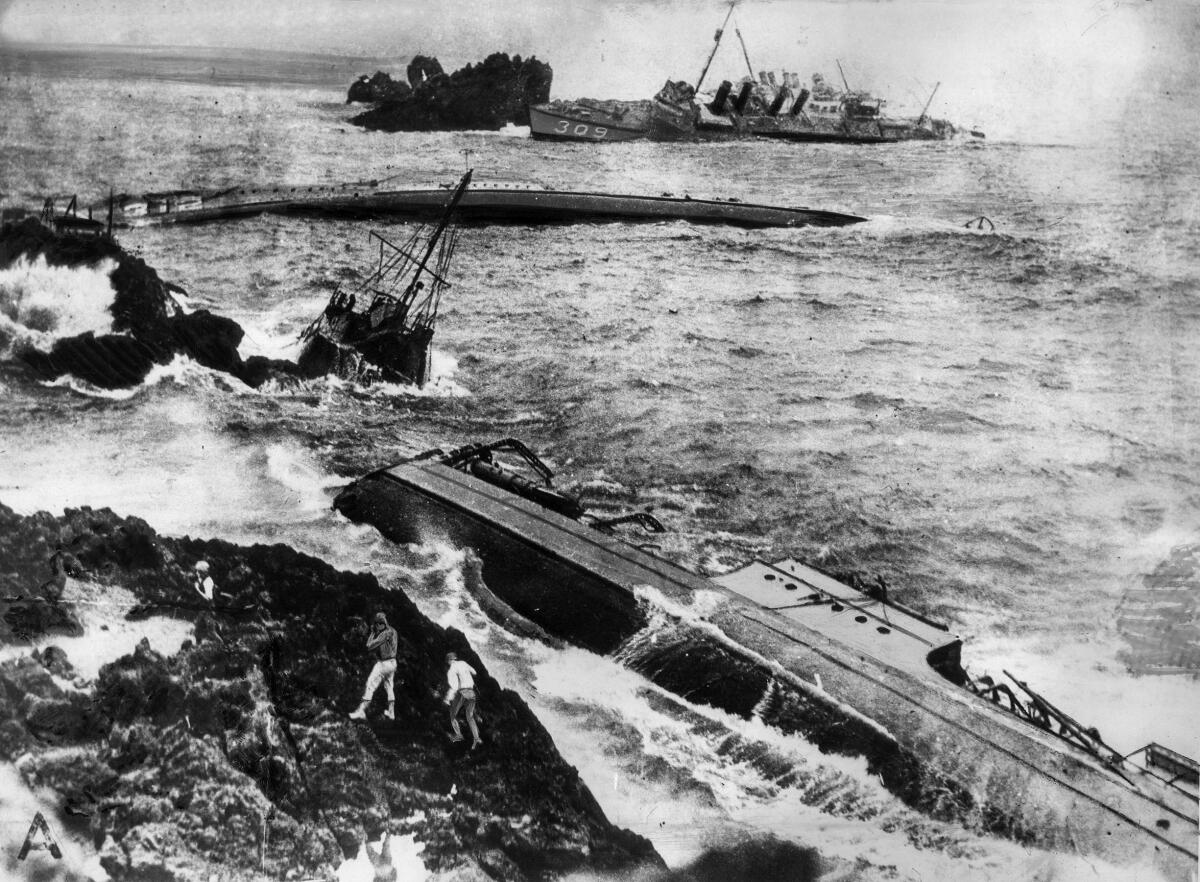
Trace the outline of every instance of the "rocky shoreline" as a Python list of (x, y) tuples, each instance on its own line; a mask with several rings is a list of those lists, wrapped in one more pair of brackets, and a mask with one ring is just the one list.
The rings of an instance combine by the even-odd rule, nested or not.
[[(0, 643), (10, 647), (0, 667), (0, 761), (13, 764), (30, 789), (49, 788), (61, 811), (51, 822), (90, 838), (111, 878), (169, 880), (331, 878), (337, 866), (386, 834), (395, 842), (406, 836), (424, 846), (419, 857), (435, 878), (526, 880), (644, 868), (657, 877), (665, 868), (648, 840), (613, 825), (523, 700), (493, 679), (461, 633), (430, 623), (401, 591), (386, 591), (371, 574), (341, 572), (283, 545), (242, 547), (222, 541), (158, 536), (144, 521), (86, 508), (24, 516), (0, 507)], [(70, 654), (54, 647), (15, 655), (12, 647), (90, 632), (85, 598), (126, 604), (125, 620), (189, 622), (193, 633), (174, 654), (159, 653), (147, 642), (101, 667), (93, 681), (73, 669)], [(376, 611), (384, 611), (399, 634), (395, 724), (382, 721), (379, 695), (365, 725), (348, 720), (369, 666), (359, 626)], [(443, 656), (452, 649), (476, 668), (486, 745), (470, 755), (446, 737)], [(205, 601), (189, 582), (193, 565), (208, 560), (220, 593), (215, 605)], [(375, 870), (387, 879), (386, 855)]]
[[(155, 366), (168, 364), (177, 355), (187, 356), (204, 366), (230, 374), (253, 388), (271, 379), (297, 378), (304, 375), (294, 363), (257, 356), (243, 359), (238, 348), (245, 333), (237, 322), (202, 309), (190, 313), (181, 309), (174, 295), (187, 293), (179, 286), (162, 280), (156, 270), (106, 236), (79, 236), (57, 232), (36, 219), (28, 218), (0, 227), (0, 269), (8, 268), (22, 258), (32, 261), (40, 257), (50, 266), (74, 267), (98, 265), (107, 260), (116, 264), (109, 278), (115, 294), (109, 310), (113, 318), (111, 333), (88, 332), (56, 339), (48, 352), (18, 341), (15, 354), (42, 379), (50, 380), (68, 374), (104, 389), (128, 388), (141, 383)], [(19, 319), (19, 303), (13, 309)]]

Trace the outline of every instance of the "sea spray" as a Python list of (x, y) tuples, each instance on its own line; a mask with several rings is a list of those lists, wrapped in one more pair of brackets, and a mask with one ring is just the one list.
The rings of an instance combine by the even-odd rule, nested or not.
[[(759, 719), (744, 719), (708, 706), (683, 701), (625, 667), (571, 646), (557, 651), (538, 645), (528, 695), (562, 744), (583, 738), (575, 752), (568, 752), (611, 815), (650, 836), (673, 865), (681, 865), (701, 854), (680, 830), (701, 817), (720, 840), (738, 841), (749, 829), (768, 830), (798, 843), (815, 845), (823, 856), (859, 865), (862, 879), (910, 879), (949, 878), (966, 864), (982, 879), (1028, 878), (1050, 880), (1083, 879), (1085, 871), (1116, 882), (1122, 871), (1099, 862), (1059, 857), (993, 839), (971, 836), (958, 826), (932, 820), (901, 805), (868, 770), (862, 758), (823, 753), (801, 735), (785, 733)], [(497, 656), (512, 654), (510, 634), (500, 649), (494, 639), (480, 642), (491, 664)], [(474, 622), (478, 634), (485, 619), (454, 602), (456, 626)], [(696, 801), (703, 791), (721, 807), (718, 818)], [(654, 771), (657, 761), (673, 771), (669, 777)]]
[(100, 334), (111, 332), (113, 317), (108, 309), (115, 295), (109, 277), (117, 265), (115, 261), (106, 258), (94, 266), (68, 267), (47, 265), (45, 257), (39, 256), (32, 260), (22, 257), (9, 267), (0, 269), (0, 358), (11, 358), (21, 346), (32, 346), (46, 351), (55, 340), (91, 331)]

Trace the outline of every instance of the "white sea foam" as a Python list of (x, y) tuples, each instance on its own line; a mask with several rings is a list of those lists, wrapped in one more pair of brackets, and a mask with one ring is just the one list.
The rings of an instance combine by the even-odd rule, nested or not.
[(126, 621), (125, 615), (138, 604), (133, 593), (121, 587), (68, 579), (62, 597), (65, 602), (72, 605), (85, 633), (79, 636), (47, 635), (37, 638), (32, 645), (13, 645), (0, 648), (0, 661), (22, 656), (33, 650), (53, 645), (63, 649), (76, 672), (86, 680), (95, 680), (102, 666), (132, 652), (141, 640), (147, 640), (151, 648), (167, 656), (177, 654), (183, 642), (191, 637), (194, 628), (190, 622), (163, 616), (156, 616), (134, 622)]
[(43, 348), (55, 339), (87, 332), (106, 333), (112, 331), (112, 316), (109, 309), (115, 295), (109, 278), (117, 263), (107, 258), (94, 266), (70, 267), (48, 265), (44, 257), (40, 256), (32, 261), (22, 257), (8, 268), (0, 269), (0, 321), (8, 323), (10, 333), (20, 331), (24, 339)]
[[(652, 586), (640, 585), (634, 588), (634, 593), (654, 611), (679, 621), (714, 639), (733, 653), (756, 663), (779, 679), (829, 705), (836, 707), (840, 713), (865, 725), (891, 741), (897, 740), (883, 725), (830, 695), (817, 683), (812, 683), (785, 668), (775, 660), (765, 657), (728, 637), (722, 629), (707, 618), (730, 601), (717, 591), (698, 591), (690, 595), (690, 604), (682, 603), (666, 596)], [(652, 634), (656, 625), (652, 623), (646, 630)]]
[(67, 388), (87, 397), (119, 401), (126, 401), (136, 397), (153, 387), (168, 382), (181, 386), (193, 386), (199, 388), (213, 388), (219, 383), (231, 383), (236, 386), (244, 386), (240, 382), (226, 374), (206, 367), (186, 356), (176, 354), (169, 363), (154, 365), (140, 384), (131, 387), (118, 389), (105, 389), (69, 374), (41, 383), (47, 388)]
[(1108, 640), (1068, 641), (1042, 636), (1025, 637), (987, 636), (971, 640), (964, 649), (964, 658), (972, 675), (988, 674), (1007, 683), (1001, 672), (1006, 669), (1063, 711), (1089, 726), (1095, 726), (1110, 745), (1126, 754), (1154, 741), (1191, 756), (1200, 758), (1200, 737), (1196, 729), (1196, 703), (1199, 690), (1193, 677), (1170, 675), (1132, 675), (1116, 655), (1123, 645), (1120, 637), (1114, 633)]
[[(539, 717), (552, 720), (564, 713), (554, 702), (592, 710), (587, 719), (609, 719), (616, 728), (632, 727), (640, 742), (630, 745), (608, 731), (595, 732), (569, 755), (611, 818), (649, 836), (672, 866), (695, 858), (706, 844), (719, 844), (722, 835), (740, 839), (748, 828), (819, 849), (823, 856), (853, 864), (865, 860), (859, 878), (914, 880), (965, 878), (1003, 882), (1010, 879), (1073, 880), (1159, 879), (1157, 872), (1147, 868), (1117, 868), (1103, 862), (1024, 848), (1015, 843), (975, 836), (958, 827), (929, 820), (904, 807), (870, 774), (861, 758), (823, 754), (801, 736), (784, 734), (756, 720), (745, 720), (665, 693), (632, 672), (577, 648), (548, 653), (536, 666), (534, 685)], [(596, 754), (654, 757), (705, 786), (717, 801), (724, 822), (690, 803), (677, 788), (670, 804), (646, 782), (631, 780), (627, 765), (612, 769), (612, 755), (600, 760)], [(774, 757), (786, 760), (799, 775), (794, 783), (779, 784), (727, 747), (730, 734), (769, 748)], [(719, 727), (697, 726), (668, 710), (674, 703)], [(687, 832), (698, 817), (715, 836), (703, 844)], [(581, 736), (551, 728), (557, 742), (568, 750)], [(742, 832), (719, 834), (722, 824), (735, 824)], [(577, 730), (579, 712), (567, 713)]]
[(417, 841), (413, 833), (397, 836), (386, 835), (381, 841), (362, 844), (357, 855), (344, 861), (336, 870), (336, 879), (340, 882), (373, 882), (380, 878), (391, 878), (408, 882), (424, 882), (430, 875), (420, 857), (425, 845)]
[[(853, 233), (871, 237), (890, 237), (899, 235), (932, 234), (974, 236), (1005, 236), (1004, 232), (998, 229), (991, 229), (985, 221), (982, 230), (975, 226), (966, 226), (966, 220), (960, 223), (929, 217), (917, 217), (877, 214), (869, 216), (866, 222), (849, 228)], [(973, 223), (978, 218), (971, 218)]]

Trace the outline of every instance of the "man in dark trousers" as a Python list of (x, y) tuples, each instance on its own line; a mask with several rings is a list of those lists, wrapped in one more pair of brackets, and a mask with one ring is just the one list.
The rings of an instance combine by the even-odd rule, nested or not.
[(466, 662), (458, 659), (456, 653), (451, 652), (446, 655), (448, 688), (444, 701), (450, 708), (451, 742), (461, 742), (463, 738), (458, 719), (459, 711), (465, 708), (465, 716), (473, 739), (471, 750), (478, 748), (482, 743), (476, 717), (476, 692), (474, 686), (475, 670)]
[(378, 611), (374, 618), (372, 630), (368, 636), (366, 646), (368, 650), (377, 654), (377, 660), (370, 673), (365, 688), (362, 700), (358, 708), (349, 715), (351, 719), (366, 720), (366, 709), (376, 690), (382, 684), (385, 689), (388, 701), (388, 706), (384, 716), (388, 720), (394, 720), (394, 678), (398, 640), (396, 631), (388, 625), (385, 614)]

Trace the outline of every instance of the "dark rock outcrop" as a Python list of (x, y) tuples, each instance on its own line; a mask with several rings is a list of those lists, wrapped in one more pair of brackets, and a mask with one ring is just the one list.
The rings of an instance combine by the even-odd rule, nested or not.
[(506, 124), (529, 125), (528, 105), (548, 102), (552, 78), (551, 67), (538, 59), (495, 53), (478, 63), (445, 75), (436, 59), (419, 56), (410, 63), (407, 73), (412, 87), (411, 92), (400, 97), (386, 99), (376, 107), (352, 118), (351, 122), (369, 129), (388, 131), (405, 131), (499, 129)]
[(348, 89), (347, 103), (376, 103), (385, 101), (402, 99), (411, 93), (412, 89), (406, 82), (394, 80), (389, 74), (378, 70), (373, 76), (362, 75)]
[[(69, 548), (81, 579), (124, 588), (137, 599), (127, 618), (169, 616), (193, 622), (195, 639), (168, 658), (146, 644), (103, 667), (89, 691), (66, 691), (54, 678), (71, 672), (60, 650), (0, 663), (0, 762), (22, 757), (19, 769), (29, 785), (48, 787), (59, 795), (66, 821), (92, 833), (104, 867), (115, 880), (164, 879), (327, 877), (341, 860), (384, 833), (411, 834), (425, 846), (421, 858), (431, 871), (514, 881), (553, 878), (576, 871), (603, 872), (662, 865), (647, 840), (613, 826), (522, 699), (492, 679), (461, 633), (431, 624), (400, 590), (384, 590), (371, 575), (344, 573), (282, 545), (239, 547), (222, 541), (160, 538), (141, 520), (88, 509), (21, 517), (0, 504), (0, 550), (5, 590), (33, 594), (44, 579), (45, 555), (53, 548)], [(369, 711), (370, 724), (352, 723), (345, 714), (356, 704), (370, 662), (363, 648), (364, 621), (382, 610), (399, 633), (395, 723), (380, 720), (382, 696)], [(485, 745), (469, 755), (446, 739), (446, 712), (437, 695), (444, 687), (444, 654), (452, 649), (476, 668)], [(222, 596), (214, 607), (188, 584), (191, 567), (204, 558)]]
[(27, 345), (20, 353), (21, 359), (42, 378), (50, 379), (69, 374), (105, 389), (126, 388), (140, 383), (155, 365), (168, 363), (175, 355), (185, 355), (210, 368), (228, 373), (254, 387), (272, 377), (294, 377), (300, 372), (293, 363), (256, 357), (243, 359), (237, 349), (245, 332), (236, 322), (203, 309), (184, 314), (172, 295), (184, 290), (159, 278), (158, 273), (141, 259), (125, 252), (114, 240), (101, 236), (84, 237), (58, 233), (33, 218), (0, 227), (0, 269), (23, 257), (31, 260), (41, 255), (49, 265), (74, 266), (95, 265), (106, 259), (117, 263), (110, 277), (115, 295), (109, 310), (113, 317), (112, 334), (85, 333), (56, 340), (48, 352)]

